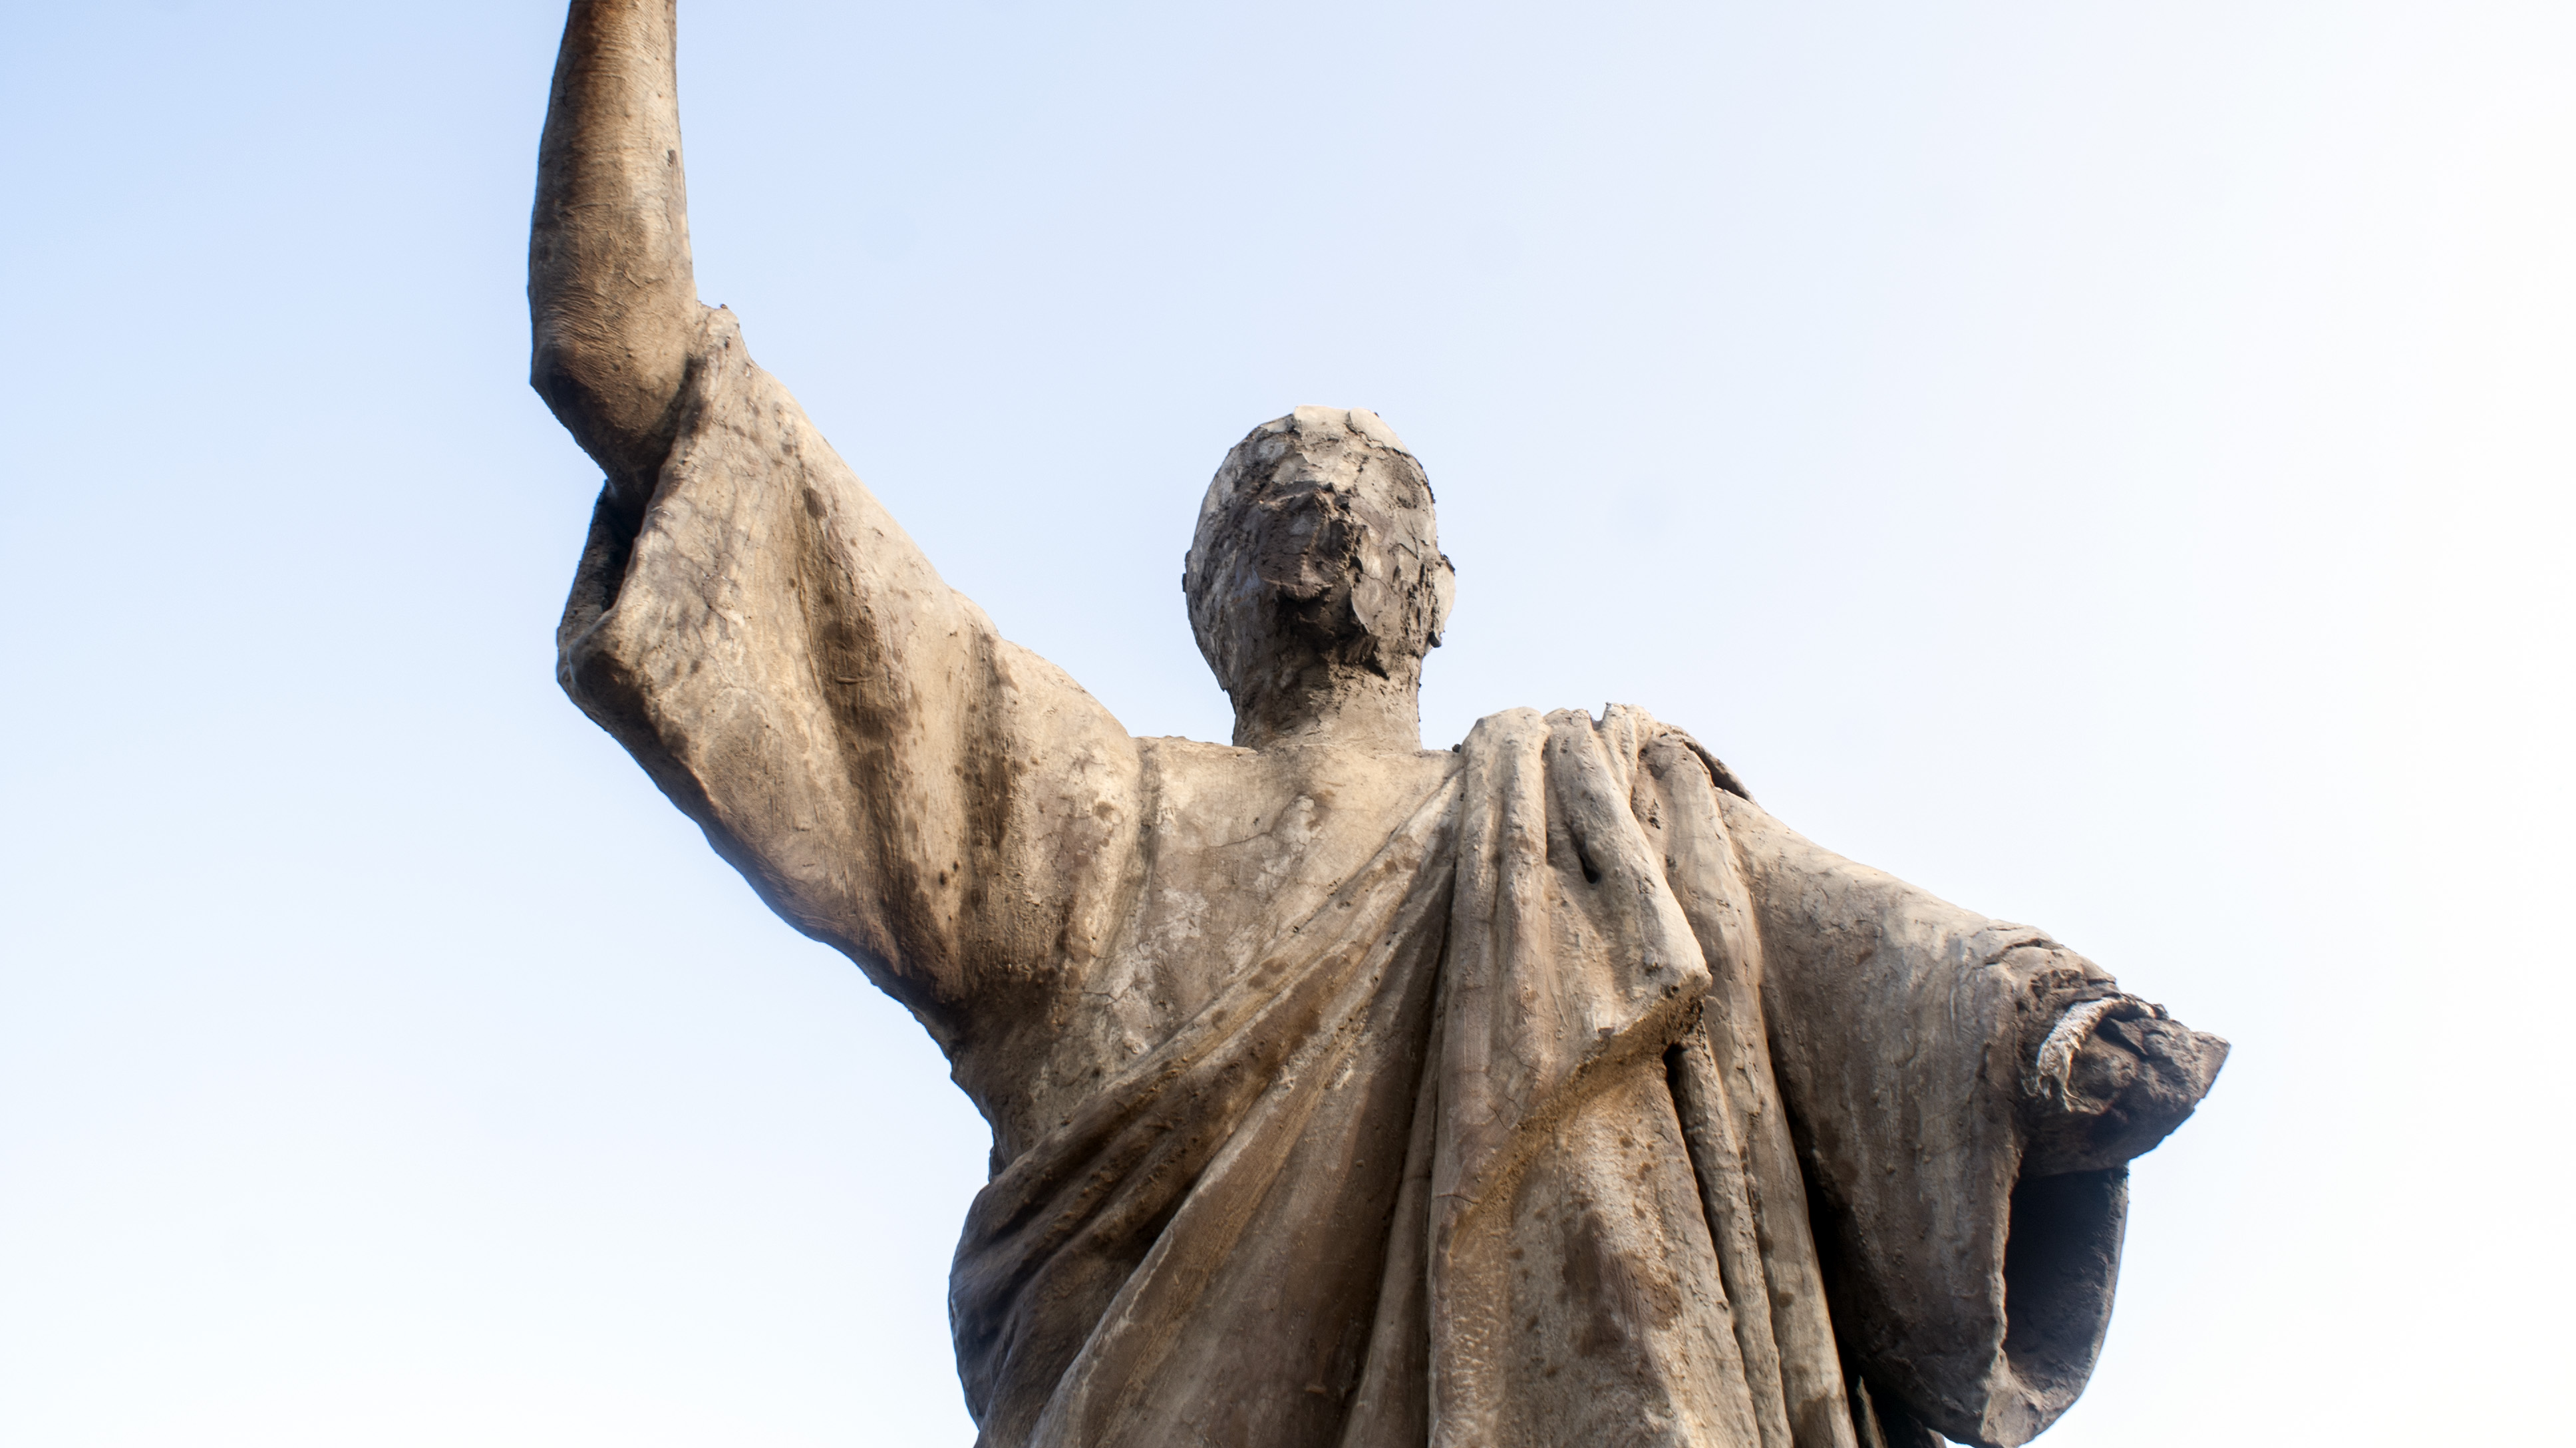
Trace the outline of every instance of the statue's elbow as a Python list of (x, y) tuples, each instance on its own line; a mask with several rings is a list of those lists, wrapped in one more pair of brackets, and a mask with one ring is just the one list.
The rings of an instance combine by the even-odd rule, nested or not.
[(528, 383), (584, 452), (602, 469), (619, 515), (632, 525), (641, 515), (672, 443), (671, 411), (677, 388), (653, 389), (638, 386), (630, 368), (609, 360), (596, 348), (548, 343), (542, 334), (532, 354)]
[(626, 395), (635, 390), (607, 349), (540, 324), (532, 351), (528, 383), (584, 449), (613, 470), (631, 462), (634, 400)]
[(596, 394), (585, 382), (586, 369), (578, 355), (555, 339), (541, 326), (532, 349), (528, 378), (531, 387), (561, 422), (578, 434), (582, 430), (578, 420), (598, 413)]
[(582, 449), (614, 472), (610, 456), (617, 452), (599, 391), (589, 384), (577, 359), (541, 342), (533, 351), (528, 378), (529, 384)]

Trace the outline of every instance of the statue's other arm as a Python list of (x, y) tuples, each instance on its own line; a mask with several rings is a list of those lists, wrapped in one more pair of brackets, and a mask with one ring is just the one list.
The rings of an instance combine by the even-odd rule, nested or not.
[[(578, 704), (621, 742), (782, 917), (849, 954), (953, 1050), (970, 1037), (1014, 1033), (1104, 949), (1123, 908), (1138, 836), (1140, 755), (1116, 719), (1060, 671), (1002, 638), (984, 613), (949, 586), (778, 382), (751, 362), (731, 312), (700, 306), (693, 296), (674, 93), (672, 0), (575, 0), (566, 29), (541, 150), (529, 269), (536, 388), (609, 476), (559, 634), (559, 677)], [(959, 1079), (990, 1108), (993, 1083), (967, 1079)]]
[(529, 253), (529, 298), (533, 331), (532, 386), (607, 475), (611, 497), (631, 519), (640, 517), (675, 432), (681, 386), (699, 322), (688, 233), (675, 72), (675, 0), (574, 0), (562, 40), (542, 139)]
[(2119, 992), (2109, 973), (2035, 929), (1990, 919), (1812, 844), (1752, 804), (1722, 795), (1725, 821), (1756, 907), (1770, 1048), (1811, 1184), (1841, 1343), (1879, 1392), (1893, 1392), (1928, 1426), (1960, 1442), (2017, 1445), (2047, 1426), (2083, 1389), (2111, 1309), (2125, 1208), (2126, 1163), (2180, 1124), (2212, 1082), (2227, 1048)]

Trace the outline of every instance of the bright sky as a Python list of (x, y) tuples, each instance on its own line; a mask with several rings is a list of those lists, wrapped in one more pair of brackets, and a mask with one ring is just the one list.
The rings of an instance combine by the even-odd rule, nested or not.
[[(2576, 767), (2576, 8), (2554, 3), (2030, 5), (831, 5), (739, 0), (684, 8), (682, 84), (699, 279), (954, 582), (1141, 732), (1225, 737), (1227, 711), (1191, 645), (1176, 584), (1198, 494), (1233, 439), (1301, 402), (1377, 408), (1427, 462), (1461, 593), (1424, 702), (1435, 745), (1495, 708), (1635, 702), (1698, 733), (1804, 833), (1980, 910), (2045, 926), (2237, 1050), (2203, 1114), (2139, 1167), (2122, 1299), (2094, 1385), (2050, 1445), (2530, 1442), (2564, 1431), (2571, 1289), (2568, 885)], [(0, 1440), (15, 1445), (965, 1445), (943, 1279), (986, 1142), (927, 1039), (847, 963), (780, 925), (553, 684), (551, 632), (597, 478), (524, 384), (523, 238), (558, 7), (198, 2), (0, 12), (0, 127), (14, 138), (0, 264), (18, 299), (0, 384), (0, 600), (11, 681), (0, 736)]]

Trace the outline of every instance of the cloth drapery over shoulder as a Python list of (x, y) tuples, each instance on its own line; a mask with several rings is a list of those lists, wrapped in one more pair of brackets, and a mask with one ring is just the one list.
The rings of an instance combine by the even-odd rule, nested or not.
[[(1214, 1443), (1850, 1445), (1855, 1434), (1780, 1081), (1761, 1028), (1767, 959), (1773, 999), (1796, 998), (1846, 1052), (1869, 1053), (1901, 1030), (1914, 1061), (1888, 1079), (1917, 1108), (1829, 1133), (1818, 1179), (1854, 1224), (1833, 1234), (1847, 1310), (1887, 1314), (1893, 1330), (1860, 1335), (1895, 1396), (1969, 1441), (2021, 1442), (2065, 1406), (2002, 1349), (2003, 1250), (2014, 1178), (2009, 1102), (1985, 1073), (1996, 1040), (2017, 1041), (2034, 974), (1974, 953), (2000, 939), (2045, 954), (2044, 944), (1920, 897), (1905, 901), (1924, 937), (1894, 942), (1881, 977), (1820, 949), (1812, 918), (1782, 918), (1771, 955), (1748, 879), (1794, 885), (1829, 915), (1850, 867), (1795, 839), (1742, 798), (1722, 798), (1697, 747), (1634, 710), (1613, 709), (1599, 727), (1580, 713), (1493, 715), (1470, 735), (1458, 784), (1425, 805), (1327, 906), (1291, 927), (1168, 1045), (1012, 1165), (979, 1197), (959, 1251), (952, 1310), (970, 1393), (993, 1445)], [(1879, 1156), (1929, 1112), (2002, 1125), (2003, 1134), (1890, 1174)], [(1976, 1220), (1989, 1260), (1914, 1261), (1907, 1251), (1954, 1213)], [(2049, 1200), (2059, 1236), (2118, 1228), (2115, 1200)], [(1850, 1088), (1802, 1037), (1792, 1092)], [(2113, 1255), (2089, 1282), (2042, 1284), (2057, 1297), (2106, 1303)], [(1926, 1021), (1905, 1008), (1927, 989), (1958, 1011)], [(2058, 1357), (2088, 1361), (2100, 1324), (2090, 1321)], [(1730, 817), (1766, 852), (1748, 876)]]
[[(1338, 1443), (1348, 1445), (1761, 1441), (1695, 1183), (1665, 1086), (1667, 1051), (1691, 1029), (1710, 982), (1706, 963), (1630, 805), (1634, 749), (1614, 760), (1584, 717), (1514, 711), (1479, 725), (1458, 782), (1424, 804), (1362, 873), (1253, 960), (1182, 1030), (998, 1176), (972, 1209), (954, 1277), (953, 1315), (970, 1396), (992, 1444)], [(1606, 1367), (1624, 1393), (1531, 1391), (1552, 1378), (1598, 1379)], [(1606, 1127), (1629, 1151), (1565, 1150)], [(1567, 1232), (1521, 1230), (1553, 1215), (1572, 1219)], [(1608, 1406), (1628, 1422), (1585, 1422)]]
[(1207, 999), (1137, 1055), (1087, 1075), (1054, 1064), (1049, 1043), (1102, 1001), (1086, 987), (1146, 906), (1142, 857), (1157, 827), (1138, 744), (1062, 673), (1009, 643), (938, 575), (742, 346), (729, 314), (709, 311), (683, 395), (680, 434), (639, 528), (600, 513), (561, 632), (563, 680), (788, 921), (847, 952), (930, 1027), (995, 1130), (995, 1176), (972, 1208), (952, 1279), (952, 1323), (969, 1400), (992, 1447), (1210, 1442), (1292, 1448), (1570, 1443), (1834, 1448), (1932, 1429), (1969, 1442), (2020, 1443), (2063, 1411), (2091, 1366), (2115, 1278), (2122, 1187), (2116, 1172), (2022, 1183), (2013, 1114), (2022, 1060), (2056, 1011), (2111, 990), (2106, 976), (2039, 935), (1960, 910), (1809, 844), (1760, 810), (1706, 750), (1637, 711), (1496, 714), (1476, 726), (1446, 782), (1383, 823), (1384, 844), (1255, 949), (1206, 959)]

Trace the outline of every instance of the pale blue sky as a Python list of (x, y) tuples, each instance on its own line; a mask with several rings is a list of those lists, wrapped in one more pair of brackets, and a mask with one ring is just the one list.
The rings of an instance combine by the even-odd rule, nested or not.
[[(1425, 690), (1432, 743), (1496, 708), (1635, 702), (1698, 733), (1800, 830), (1972, 907), (2047, 927), (2238, 1050), (2204, 1114), (2140, 1167), (2122, 1303), (2094, 1386), (2052, 1446), (2527, 1441), (2563, 1430), (2570, 1090), (2563, 1072), (2576, 616), (2576, 10), (2547, 4), (847, 6), (684, 5), (682, 86), (699, 279), (953, 581), (1141, 732), (1225, 736), (1226, 708), (1191, 646), (1176, 585), (1198, 492), (1234, 438), (1301, 402), (1377, 408), (1428, 464), (1460, 603)], [(551, 682), (551, 634), (596, 477), (525, 386), (525, 222), (558, 6), (187, 3), (0, 8), (0, 123), (14, 139), (0, 261), (19, 298), (0, 391), (0, 591), (13, 681), (0, 739), (0, 1438), (14, 1445), (965, 1444), (946, 1335), (944, 1270), (985, 1142), (926, 1039), (846, 963), (779, 925)]]

